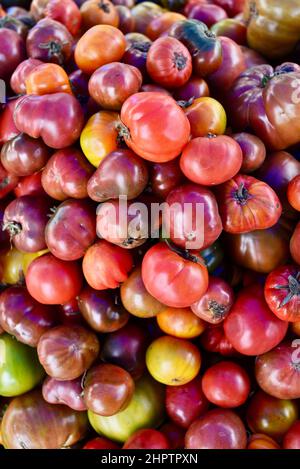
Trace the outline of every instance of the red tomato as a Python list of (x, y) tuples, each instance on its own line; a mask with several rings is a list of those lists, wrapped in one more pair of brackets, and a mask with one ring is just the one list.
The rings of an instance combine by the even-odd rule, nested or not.
[(300, 449), (300, 420), (297, 420), (290, 428), (286, 434), (285, 435), (283, 441), (283, 448), (286, 449)]
[(74, 0), (50, 0), (47, 4), (44, 12), (45, 16), (52, 19), (64, 24), (71, 34), (75, 36), (79, 32), (81, 24), (81, 14), (79, 9)]
[(264, 294), (269, 307), (277, 317), (285, 321), (295, 322), (300, 321), (300, 285), (299, 281), (300, 275), (300, 268), (295, 265), (288, 265), (279, 267), (269, 274), (266, 280)]
[(29, 176), (24, 177), (19, 180), (19, 182), (15, 188), (14, 192), (18, 198), (25, 195), (29, 195), (36, 194), (44, 196), (46, 195), (46, 193), (43, 188), (41, 182), (42, 172), (38, 172), (33, 174)]
[(149, 92), (142, 92), (133, 95), (126, 100), (121, 109), (121, 119), (123, 124), (121, 127), (121, 135), (123, 135), (126, 143), (136, 154), (148, 160), (156, 162), (166, 162), (175, 158), (179, 155), (189, 139), (190, 133), (190, 124), (182, 109), (177, 104), (174, 99), (161, 93)]
[(256, 433), (252, 435), (251, 436), (248, 443), (247, 449), (255, 450), (256, 449), (280, 449), (280, 447), (277, 442), (267, 435), (258, 433)]
[(247, 174), (259, 168), (263, 163), (265, 159), (266, 155), (266, 148), (262, 140), (254, 135), (244, 132), (232, 134), (232, 138), (238, 143), (241, 148), (243, 155), (243, 162), (241, 167), (241, 171)]
[(223, 223), (224, 231), (231, 233), (242, 233), (269, 228), (276, 224), (282, 212), (282, 208), (280, 200), (274, 190), (267, 184), (251, 176), (242, 175), (238, 175), (226, 182), (217, 189), (217, 195), (220, 213)]
[(123, 249), (104, 240), (101, 240), (94, 244), (87, 250), (83, 260), (83, 264), (82, 266), (84, 275), (89, 285), (96, 290), (104, 290), (109, 288), (113, 289), (118, 287), (120, 283), (124, 282), (127, 278), (129, 273), (132, 268), (133, 264), (132, 256), (128, 250)]
[(162, 432), (152, 429), (141, 429), (132, 434), (128, 440), (124, 443), (123, 449), (156, 449), (154, 450), (161, 449), (169, 449), (170, 447), (169, 443), (166, 437)]
[(148, 52), (146, 65), (148, 74), (149, 74), (153, 81), (168, 88), (175, 88), (184, 85), (190, 77), (192, 72), (192, 58), (187, 48), (179, 41), (175, 38), (169, 37), (163, 37), (156, 40), (151, 46)]
[(262, 287), (254, 284), (245, 288), (238, 294), (237, 299), (224, 322), (224, 328), (226, 336), (236, 350), (245, 355), (260, 355), (274, 348), (284, 337), (287, 331), (288, 323), (277, 318), (268, 307), (265, 301)]
[(299, 248), (300, 244), (300, 222), (299, 222), (296, 227), (290, 241), (290, 250), (292, 257), (296, 263), (300, 265), (300, 252)]
[(61, 304), (66, 303), (79, 294), (82, 284), (82, 277), (79, 265), (75, 262), (70, 262), (59, 260), (51, 254), (45, 254), (31, 262), (28, 268), (25, 279), (27, 288), (32, 297), (43, 304)]
[(237, 354), (234, 348), (225, 335), (224, 330), (223, 324), (215, 326), (208, 327), (203, 333), (200, 337), (200, 342), (202, 346), (205, 350), (209, 352), (218, 353), (223, 356), (233, 356)]
[(29, 58), (22, 62), (18, 65), (11, 77), (10, 84), (13, 91), (17, 94), (26, 94), (26, 86), (25, 82), (28, 75), (39, 65), (43, 64), (43, 62), (37, 59)]
[(237, 174), (241, 167), (243, 159), (242, 151), (240, 147), (231, 137), (224, 135), (213, 135), (206, 137), (200, 137), (193, 139), (187, 144), (182, 153), (180, 161), (180, 167), (185, 176), (193, 182), (207, 186), (220, 184), (227, 181)]
[(100, 450), (109, 449), (107, 450), (114, 449), (118, 449), (120, 448), (117, 444), (110, 440), (104, 437), (97, 437), (89, 441), (84, 445), (83, 449), (87, 450), (91, 450), (95, 449), (96, 450)]
[(19, 97), (18, 99), (14, 99), (10, 100), (4, 108), (0, 115), (0, 145), (17, 136), (20, 132), (16, 127), (14, 121), (14, 113), (15, 109), (19, 103), (24, 97)]
[(289, 182), (287, 190), (287, 196), (288, 200), (291, 205), (295, 210), (300, 211), (300, 175), (297, 175)]
[(4, 198), (5, 196), (17, 186), (19, 179), (18, 177), (10, 173), (8, 173), (0, 161), (0, 199)]
[(236, 363), (228, 361), (222, 361), (210, 367), (204, 374), (202, 381), (202, 389), (207, 399), (212, 403), (220, 407), (227, 408), (232, 408), (237, 407), (245, 403), (248, 397), (250, 390), (250, 380), (245, 370)]
[(146, 288), (152, 296), (168, 306), (180, 308), (189, 306), (200, 298), (205, 292), (208, 286), (208, 273), (202, 259), (191, 253), (185, 253), (181, 256), (177, 252), (170, 248), (165, 243), (161, 242), (149, 249), (144, 257), (142, 265), (142, 277)]

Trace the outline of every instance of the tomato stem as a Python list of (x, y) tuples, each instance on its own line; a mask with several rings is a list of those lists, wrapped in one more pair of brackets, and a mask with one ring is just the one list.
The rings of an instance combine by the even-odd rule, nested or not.
[(212, 313), (213, 317), (216, 320), (222, 320), (227, 310), (227, 308), (223, 305), (219, 304), (218, 302), (214, 300), (210, 300), (208, 303), (208, 308), (211, 313)]
[(67, 44), (66, 42), (62, 43), (53, 40), (46, 43), (40, 43), (39, 46), (42, 49), (48, 49), (49, 51), (49, 56), (52, 57), (52, 56), (56, 56), (59, 64), (62, 65), (64, 60), (64, 57), (62, 51), (63, 46)]
[(245, 188), (244, 183), (241, 183), (238, 188), (239, 189), (234, 192), (234, 197), (237, 202), (241, 205), (245, 205), (249, 197), (249, 193), (247, 189)]
[(177, 103), (181, 108), (185, 109), (191, 105), (193, 104), (195, 97), (193, 96), (188, 100), (178, 100)]
[(191, 254), (188, 250), (184, 250), (176, 246), (167, 239), (164, 239), (165, 244), (166, 243), (170, 250), (174, 252), (186, 260), (187, 260), (191, 261), (195, 263), (201, 264), (203, 263), (201, 258), (193, 254)]
[(300, 296), (300, 285), (299, 281), (300, 275), (300, 271), (299, 271), (296, 276), (290, 275), (288, 278), (288, 284), (284, 285), (276, 285), (274, 288), (278, 290), (286, 290), (289, 292), (288, 293), (282, 301), (278, 307), (282, 307), (286, 305), (296, 296)]
[(174, 52), (173, 57), (173, 62), (177, 69), (177, 70), (181, 71), (182, 70), (186, 67), (187, 59), (182, 53)]
[(8, 221), (8, 222), (3, 224), (2, 230), (4, 231), (8, 231), (10, 236), (10, 238), (12, 238), (17, 235), (22, 231), (22, 225), (19, 223), (15, 221)]
[(99, 8), (103, 10), (102, 11), (106, 13), (110, 13), (110, 8), (109, 4), (104, 1), (105, 0), (100, 0), (100, 2), (98, 4)]

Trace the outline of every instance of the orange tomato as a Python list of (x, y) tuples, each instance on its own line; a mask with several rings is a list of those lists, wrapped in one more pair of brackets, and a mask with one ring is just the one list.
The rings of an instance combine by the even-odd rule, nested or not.
[(28, 76), (25, 81), (26, 89), (27, 94), (41, 95), (54, 93), (61, 92), (72, 94), (72, 92), (68, 76), (64, 69), (60, 66), (56, 64), (52, 63), (44, 63), (39, 65), (32, 70)]
[(186, 20), (185, 16), (179, 13), (169, 11), (159, 16), (154, 18), (146, 29), (146, 35), (152, 40), (154, 40), (167, 31), (171, 26), (173, 24), (178, 21), (182, 20)]
[(85, 31), (96, 25), (104, 24), (105, 25), (110, 25), (115, 27), (119, 27), (119, 15), (117, 10), (114, 4), (109, 0), (86, 0), (82, 5), (80, 9), (82, 20), (82, 24), (84, 32)]
[(272, 438), (267, 435), (258, 433), (251, 435), (251, 436), (249, 440), (247, 449), (280, 449), (280, 447), (276, 441)]
[(225, 111), (222, 105), (216, 100), (210, 97), (202, 97), (194, 100), (192, 104), (185, 109), (185, 112), (191, 126), (192, 137), (203, 137), (210, 133), (218, 135), (225, 134), (227, 120)]
[(300, 337), (300, 321), (296, 322), (291, 323), (291, 329), (293, 333)]
[(126, 39), (122, 32), (113, 26), (109, 25), (96, 25), (88, 30), (79, 40), (75, 49), (75, 61), (77, 65), (84, 73), (91, 74), (99, 67), (108, 63), (120, 61), (126, 49)]
[(167, 334), (180, 338), (186, 339), (190, 339), (199, 336), (205, 329), (205, 321), (204, 321), (193, 313), (190, 308), (174, 308), (170, 307), (167, 308), (156, 316), (158, 324), (161, 330)]

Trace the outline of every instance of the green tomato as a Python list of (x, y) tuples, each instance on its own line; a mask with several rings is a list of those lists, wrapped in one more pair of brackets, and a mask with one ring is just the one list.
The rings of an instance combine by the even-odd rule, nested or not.
[(164, 387), (147, 375), (137, 380), (134, 394), (127, 408), (120, 412), (112, 416), (106, 417), (98, 415), (88, 410), (89, 421), (96, 432), (118, 442), (124, 442), (136, 431), (142, 428), (156, 427), (161, 423), (164, 417), (164, 404), (165, 398)]
[(45, 373), (38, 360), (37, 354), (35, 349), (17, 341), (15, 338), (8, 334), (2, 334), (0, 337), (0, 396), (12, 397), (22, 394), (34, 388), (41, 380)]

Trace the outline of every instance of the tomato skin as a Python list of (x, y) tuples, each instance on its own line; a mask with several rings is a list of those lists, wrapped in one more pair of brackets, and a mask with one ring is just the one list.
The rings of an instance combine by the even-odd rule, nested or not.
[(236, 350), (245, 355), (259, 355), (267, 352), (276, 346), (285, 336), (288, 326), (288, 322), (282, 321), (276, 317), (268, 307), (267, 303), (265, 302), (263, 290), (259, 285), (254, 284), (244, 289), (238, 294), (236, 301), (224, 322), (224, 328), (226, 336)]
[(249, 440), (248, 444), (247, 449), (255, 450), (256, 449), (269, 449), (273, 450), (276, 449), (280, 449), (280, 447), (278, 443), (270, 437), (268, 435), (257, 433), (253, 434), (252, 434)]
[(280, 266), (269, 274), (266, 280), (264, 291), (266, 301), (269, 307), (277, 317), (285, 321), (296, 322), (300, 320), (300, 298), (298, 282), (299, 272), (298, 266), (294, 265), (287, 265), (283, 266)]
[(294, 261), (298, 264), (300, 265), (300, 253), (299, 249), (300, 237), (300, 222), (299, 222), (296, 227), (290, 240), (290, 252)]
[(225, 133), (227, 120), (225, 110), (221, 104), (213, 98), (209, 97), (201, 97), (194, 100), (192, 104), (185, 108), (185, 113), (190, 123), (192, 137), (205, 137), (209, 134), (220, 135)]
[(46, 145), (55, 149), (60, 149), (73, 144), (79, 137), (83, 126), (84, 120), (83, 110), (76, 98), (69, 94), (65, 93), (53, 93), (55, 94), (37, 95), (29, 95), (22, 97), (16, 107), (14, 114), (14, 118), (15, 124), (19, 131), (27, 133), (31, 137), (36, 138), (41, 137)]
[(82, 449), (87, 450), (94, 450), (113, 449), (118, 449), (120, 448), (117, 444), (110, 440), (106, 438), (102, 437), (97, 437), (87, 442)]
[(191, 339), (200, 335), (204, 331), (205, 327), (205, 323), (198, 317), (188, 308), (166, 308), (156, 316), (157, 322), (161, 330), (166, 334), (180, 338), (187, 339)]
[(161, 15), (155, 18), (151, 21), (146, 29), (145, 33), (151, 40), (155, 40), (161, 36), (168, 32), (169, 28), (175, 23), (180, 20), (185, 20), (185, 18), (181, 13), (167, 11)]
[(71, 88), (68, 76), (64, 69), (56, 64), (49, 63), (45, 64), (41, 63), (43, 64), (38, 65), (30, 72), (28, 74), (25, 80), (26, 92), (28, 94), (42, 95), (47, 94), (62, 92), (72, 94)]
[(54, 20), (58, 21), (64, 25), (73, 36), (76, 36), (80, 29), (81, 25), (81, 14), (79, 9), (75, 1), (71, 0), (49, 0), (46, 5), (44, 12), (45, 16)]
[(125, 35), (126, 43), (126, 49), (122, 59), (124, 63), (134, 66), (139, 69), (144, 78), (147, 75), (146, 62), (148, 51), (152, 43), (152, 41), (146, 36), (144, 34), (133, 32)]
[(148, 27), (154, 18), (161, 16), (165, 11), (161, 6), (149, 1), (146, 1), (133, 6), (132, 10), (132, 14), (135, 20), (135, 29), (138, 33), (147, 34), (146, 32)]
[(86, 280), (91, 287), (97, 290), (104, 290), (108, 288), (114, 289), (118, 287), (120, 283), (124, 282), (127, 278), (129, 272), (132, 268), (133, 263), (132, 256), (128, 250), (125, 250), (104, 240), (102, 240), (89, 247), (83, 259), (82, 269)]
[(185, 384), (194, 379), (200, 370), (201, 362), (201, 356), (197, 347), (189, 341), (169, 336), (166, 335), (158, 338), (151, 343), (146, 352), (146, 363), (148, 370), (155, 380), (166, 385), (177, 386)]
[(43, 62), (37, 59), (29, 58), (20, 63), (16, 68), (11, 76), (10, 85), (13, 91), (17, 94), (26, 94), (26, 86), (25, 81), (27, 77), (37, 66), (42, 64)]
[(6, 170), (0, 160), (0, 199), (4, 198), (10, 192), (17, 186), (19, 179), (17, 176), (10, 173)]
[(62, 404), (67, 406), (74, 410), (81, 411), (87, 410), (82, 397), (82, 377), (73, 380), (69, 380), (65, 381), (57, 380), (55, 378), (47, 377), (44, 381), (42, 387), (42, 394), (45, 401), (51, 404)]
[(146, 65), (147, 67), (147, 71), (152, 80), (162, 86), (169, 88), (175, 88), (184, 85), (190, 77), (192, 73), (192, 58), (187, 48), (175, 38), (169, 37), (163, 37), (156, 40), (151, 46), (148, 52)]
[(235, 18), (227, 18), (219, 21), (212, 26), (211, 31), (218, 36), (224, 36), (229, 38), (234, 41), (239, 45), (247, 45), (247, 27), (245, 23), (240, 20)]
[(14, 190), (15, 195), (18, 197), (25, 196), (23, 195), (28, 195), (37, 194), (42, 196), (46, 196), (46, 192), (44, 190), (41, 183), (42, 172), (41, 171), (28, 176), (24, 177), (20, 179), (17, 185)]
[(228, 17), (224, 9), (217, 5), (212, 4), (198, 3), (190, 10), (188, 17), (191, 19), (195, 19), (204, 23), (210, 28), (212, 26), (216, 23)]
[(109, 25), (96, 25), (89, 29), (78, 41), (75, 50), (75, 60), (78, 67), (85, 73), (90, 75), (98, 68), (108, 63), (117, 62), (121, 59), (125, 51), (126, 45), (126, 41), (123, 33), (113, 26)]
[(290, 204), (295, 210), (300, 211), (300, 175), (299, 175), (297, 176), (296, 176), (289, 182), (287, 192), (287, 197)]
[(290, 428), (286, 434), (285, 435), (283, 441), (283, 448), (286, 449), (300, 449), (300, 422), (298, 419)]
[(113, 3), (108, 0), (100, 0), (102, 1), (94, 0), (87, 0), (81, 5), (80, 10), (82, 21), (82, 27), (84, 31), (85, 31), (96, 25), (102, 24), (106, 25), (110, 25), (118, 28), (119, 24), (119, 17), (116, 9)]
[(138, 92), (142, 84), (142, 77), (141, 73), (137, 68), (127, 64), (113, 62), (99, 68), (94, 72), (89, 81), (89, 93), (93, 98), (103, 109), (114, 110), (120, 110), (123, 104), (130, 95)]
[(19, 98), (10, 100), (5, 106), (0, 115), (0, 143), (1, 145), (6, 142), (20, 133), (16, 126), (14, 122), (14, 117), (13, 119), (15, 109), (20, 101), (24, 98), (20, 97)]
[(238, 143), (241, 148), (243, 155), (243, 160), (241, 168), (241, 172), (247, 174), (252, 172), (258, 169), (263, 163), (266, 157), (266, 148), (262, 140), (256, 136), (245, 132), (232, 134), (232, 138)]
[(166, 437), (162, 432), (152, 429), (141, 429), (131, 435), (129, 439), (124, 443), (123, 449), (170, 449), (169, 443)]
[(205, 350), (209, 352), (218, 353), (223, 356), (228, 357), (237, 355), (236, 351), (225, 335), (224, 330), (223, 324), (219, 325), (215, 325), (211, 327), (207, 327), (203, 334), (200, 337), (200, 342), (202, 346)]
[[(180, 166), (182, 171), (188, 179), (195, 183), (207, 186), (220, 184), (227, 181), (237, 174), (241, 167), (242, 161), (242, 151), (238, 145), (231, 137), (225, 136), (207, 137), (200, 137), (193, 139), (187, 144), (182, 153), (180, 160)], [(222, 173), (218, 170), (222, 167)]]
[(170, 192), (183, 182), (183, 175), (180, 169), (179, 164), (179, 160), (175, 159), (165, 163), (153, 163), (150, 168), (150, 183), (153, 194), (163, 199), (165, 199)]
[(10, 78), (16, 67), (26, 58), (24, 41), (20, 35), (16, 31), (3, 27), (5, 28), (0, 28), (0, 46), (1, 44), (0, 53), (0, 75), (2, 79), (9, 81)]
[(135, 28), (135, 21), (131, 13), (131, 11), (127, 6), (123, 5), (116, 5), (116, 9), (119, 17), (119, 27), (118, 27), (123, 34), (127, 34), (133, 32)]
[(238, 175), (217, 188), (217, 197), (224, 230), (229, 233), (245, 233), (251, 231), (269, 228), (276, 224), (282, 212), (282, 208), (281, 203), (277, 195), (269, 185), (251, 176), (242, 175)]
[(193, 98), (194, 99), (205, 97), (209, 97), (209, 89), (207, 84), (205, 80), (199, 77), (193, 76), (181, 87), (175, 89), (173, 94), (176, 100), (188, 101)]
[(142, 92), (133, 95), (128, 98), (123, 105), (121, 111), (121, 121), (127, 128), (125, 132), (125, 142), (134, 152), (145, 159), (154, 162), (166, 162), (172, 160), (178, 156), (189, 139), (190, 133), (190, 125), (183, 111), (171, 97), (159, 93), (147, 92)]
[(25, 279), (27, 288), (30, 294), (38, 301), (43, 304), (63, 304), (68, 302), (78, 294), (82, 285), (82, 275), (79, 266), (74, 262), (68, 262), (57, 259), (51, 254), (47, 254), (32, 261), (28, 268)]
[(195, 263), (185, 259), (174, 252), (164, 243), (158, 243), (147, 251), (142, 263), (142, 278), (146, 288), (151, 295), (164, 304), (168, 306), (177, 308), (188, 307), (202, 296), (205, 292), (208, 286), (208, 275), (207, 268), (201, 263)]
[(222, 361), (212, 366), (204, 373), (202, 381), (202, 389), (207, 399), (213, 404), (223, 408), (232, 408), (237, 407), (245, 403), (250, 392), (250, 380), (248, 375), (244, 369), (236, 363), (228, 361)]

